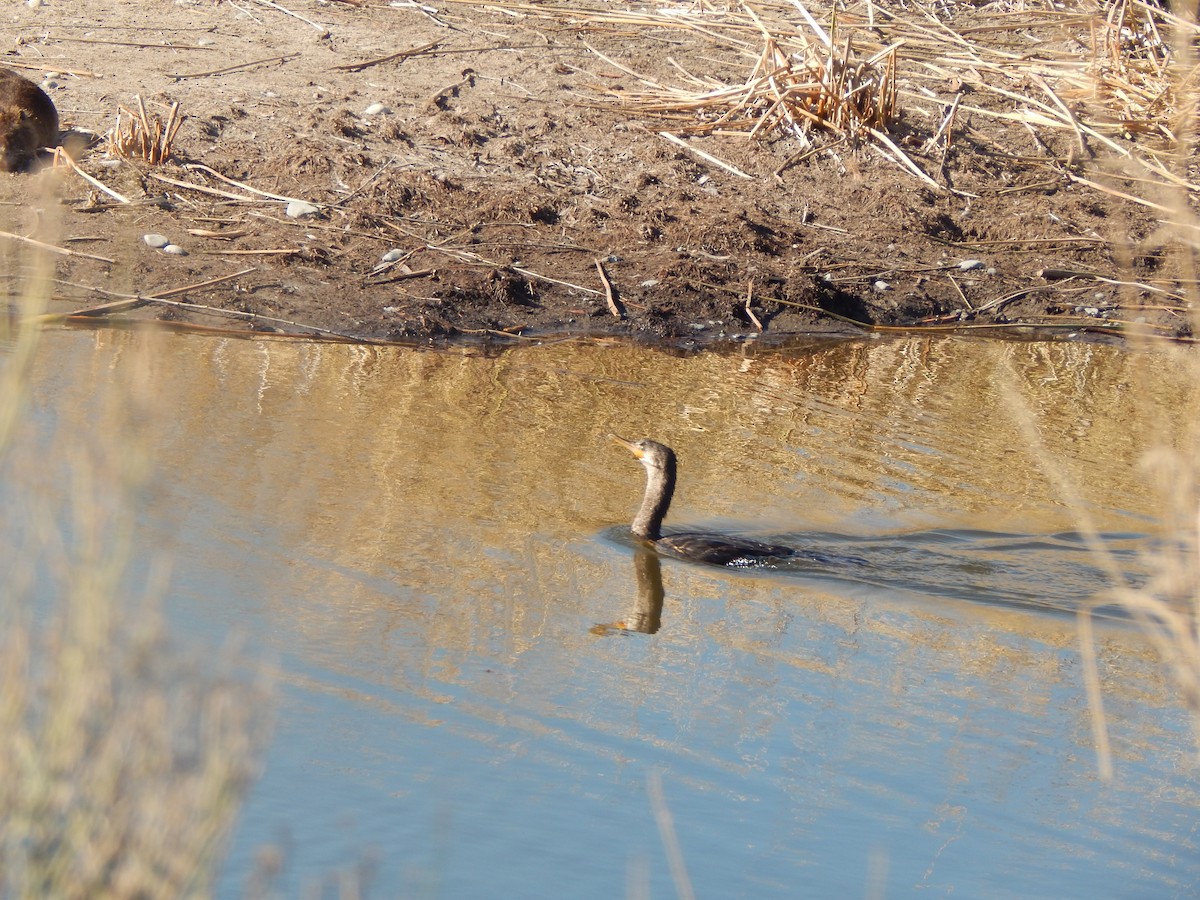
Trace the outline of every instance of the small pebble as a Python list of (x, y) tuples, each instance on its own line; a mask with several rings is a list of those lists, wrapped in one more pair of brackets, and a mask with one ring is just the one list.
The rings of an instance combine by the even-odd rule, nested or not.
[(883, 292), (887, 291), (891, 289), (891, 285), (886, 282), (882, 280), (875, 281), (873, 286), (875, 290), (879, 292)]
[(159, 249), (165, 248), (172, 242), (164, 235), (152, 233), (143, 235), (143, 242), (152, 248)]
[(391, 263), (401, 258), (406, 254), (400, 249), (396, 248), (388, 251), (381, 258), (381, 262), (386, 263)]
[(958, 268), (963, 271), (970, 271), (980, 269), (984, 267), (983, 261), (976, 259), (963, 260), (958, 264)]
[(658, 279), (648, 279), (640, 282), (640, 286), (646, 288), (654, 287), (660, 283)]
[(392, 111), (382, 103), (378, 102), (374, 102), (365, 109), (363, 115), (368, 116), (372, 116), (384, 114), (388, 114)]
[(168, 243), (168, 244), (162, 247), (162, 252), (167, 254), (183, 256), (187, 256), (187, 251), (182, 247), (178, 245)]
[(288, 203), (285, 209), (285, 215), (290, 218), (301, 218), (316, 215), (319, 211), (319, 207), (311, 203), (305, 201), (293, 200)]

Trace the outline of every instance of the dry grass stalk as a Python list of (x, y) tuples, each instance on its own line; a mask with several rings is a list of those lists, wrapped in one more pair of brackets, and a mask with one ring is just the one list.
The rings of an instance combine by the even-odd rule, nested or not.
[[(1156, 476), (1163, 540), (1148, 562), (1152, 577), (1146, 584), (1135, 588), (1118, 575), (1112, 588), (1100, 594), (1079, 612), (1080, 638), (1100, 772), (1103, 778), (1112, 778), (1112, 754), (1105, 715), (1093, 615), (1097, 607), (1116, 606), (1129, 614), (1151, 641), (1192, 719), (1198, 747), (1200, 743), (1200, 500), (1193, 466), (1183, 455), (1163, 449), (1149, 455), (1145, 466)], [(1106, 555), (1102, 545), (1096, 552)]]
[(692, 88), (649, 87), (643, 91), (611, 93), (627, 111), (693, 120), (673, 129), (688, 134), (742, 133), (754, 138), (779, 130), (803, 139), (813, 128), (858, 139), (874, 129), (886, 129), (896, 115), (896, 52), (894, 47), (870, 60), (857, 59), (849, 37), (828, 45), (814, 41), (804, 61), (783, 49), (778, 39), (764, 28), (764, 40), (759, 57), (747, 80), (743, 84), (722, 85), (698, 92)]
[[(975, 115), (1031, 128), (1045, 156), (1021, 161), (1061, 171), (1101, 153), (1121, 162), (1110, 175), (1152, 179), (1154, 188), (1200, 195), (1200, 183), (1174, 151), (1195, 118), (1186, 114), (1195, 93), (1196, 69), (1176, 63), (1177, 54), (1200, 34), (1196, 22), (1161, 9), (1153, 0), (1078, 0), (1067, 8), (1014, 10), (1004, 5), (976, 8), (961, 16), (955, 8), (932, 10), (922, 3), (883, 6), (868, 2), (839, 4), (835, 10), (794, 0), (762, 0), (717, 8), (682, 4), (633, 10), (594, 9), (500, 1), (492, 6), (515, 15), (565, 22), (574, 30), (672, 31), (746, 61), (753, 71), (742, 84), (676, 68), (685, 76), (681, 85), (664, 85), (597, 51), (597, 57), (638, 80), (634, 91), (604, 90), (604, 100), (634, 114), (668, 118), (671, 132), (682, 135), (787, 133), (801, 142), (800, 155), (813, 150), (812, 133), (823, 131), (874, 146), (923, 181), (931, 181), (893, 134), (902, 103), (909, 132), (942, 127), (943, 157), (954, 137), (946, 106), (966, 88), (971, 92), (954, 108), (959, 121)], [(1069, 133), (1076, 148), (1063, 159), (1050, 151), (1052, 133)], [(925, 135), (925, 154), (932, 153), (932, 135)]]
[(117, 123), (108, 134), (108, 151), (110, 156), (131, 159), (137, 158), (157, 166), (170, 158), (174, 139), (182, 122), (179, 116), (179, 102), (173, 103), (166, 124), (158, 115), (148, 116), (141, 96), (136, 96), (138, 110), (136, 114), (123, 106), (118, 107)]

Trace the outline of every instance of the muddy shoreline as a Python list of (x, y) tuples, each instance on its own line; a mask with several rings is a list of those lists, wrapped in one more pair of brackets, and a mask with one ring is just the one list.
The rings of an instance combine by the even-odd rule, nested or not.
[[(925, 175), (920, 179), (869, 140), (847, 142), (815, 130), (807, 155), (788, 134), (690, 136), (688, 116), (618, 101), (647, 84), (676, 84), (702, 71), (709, 82), (737, 83), (754, 64), (745, 36), (715, 18), (711, 28), (677, 27), (607, 19), (588, 5), (489, 7), (295, 3), (295, 16), (231, 5), (84, 3), (10, 7), (2, 14), (16, 46), (0, 60), (45, 85), (71, 134), (78, 165), (94, 182), (65, 170), (48, 198), (46, 176), (0, 176), (0, 228), (71, 252), (56, 257), (52, 312), (65, 313), (132, 295), (161, 298), (118, 314), (225, 328), (421, 343), (514, 341), (548, 335), (622, 336), (668, 346), (700, 346), (747, 336), (853, 335), (872, 328), (988, 328), (987, 333), (1066, 336), (1139, 330), (1171, 338), (1191, 335), (1186, 285), (1151, 207), (1122, 196), (1138, 189), (1099, 152), (1084, 167), (1073, 156), (1074, 132), (1017, 123), (999, 97), (948, 68), (941, 80), (901, 54), (897, 66), (900, 100), (889, 138)], [(184, 118), (167, 164), (107, 157), (102, 136), (137, 99), (163, 120), (176, 102)], [(947, 7), (947, 26), (983, 33), (1001, 19), (986, 9)], [(1049, 49), (1077, 40), (1071, 29), (1031, 15), (1025, 31)], [(842, 28), (865, 47), (890, 35), (845, 14)], [(174, 256), (146, 244), (145, 235), (161, 235), (184, 252)], [(950, 104), (961, 102), (950, 135), (937, 138)], [(768, 7), (779, 29), (796, 27), (784, 8)], [(9, 278), (7, 302), (14, 302), (22, 280)], [(14, 240), (3, 251), (24, 266)]]

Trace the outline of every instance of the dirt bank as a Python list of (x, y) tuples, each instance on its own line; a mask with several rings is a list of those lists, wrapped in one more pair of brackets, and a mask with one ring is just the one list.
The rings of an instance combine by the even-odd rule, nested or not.
[[(622, 333), (666, 341), (762, 332), (773, 335), (876, 326), (1047, 326), (1069, 333), (1144, 323), (1167, 335), (1191, 333), (1170, 244), (1155, 239), (1163, 212), (1118, 194), (1145, 195), (1147, 181), (1127, 181), (1132, 158), (1164, 145), (1152, 126), (1134, 126), (1106, 95), (1079, 95), (1096, 57), (1094, 34), (1105, 13), (1093, 2), (1066, 12), (948, 3), (924, 11), (889, 3), (840, 7), (834, 44), (853, 39), (848, 72), (895, 44), (896, 115), (881, 139), (772, 127), (752, 136), (712, 102), (716, 85), (747, 85), (775, 39), (792, 55), (816, 34), (790, 2), (719, 8), (705, 4), (513, 4), (346, 2), (47, 1), (4, 5), (5, 64), (46, 85), (66, 127), (102, 135), (115, 124), (119, 104), (163, 117), (176, 101), (183, 116), (168, 164), (107, 160), (102, 143), (77, 153), (80, 167), (111, 193), (65, 172), (58, 215), (40, 196), (39, 177), (0, 176), (3, 230), (39, 238), (80, 255), (58, 257), (55, 312), (198, 285), (135, 313), (214, 325), (398, 340), (568, 332)], [(162, 234), (187, 255), (154, 250), (142, 238)], [(311, 203), (310, 215), (289, 216), (289, 199)], [(743, 98), (740, 114), (775, 108)], [(829, 9), (813, 2), (814, 19), (829, 24)], [(196, 305), (244, 314), (221, 317)]]

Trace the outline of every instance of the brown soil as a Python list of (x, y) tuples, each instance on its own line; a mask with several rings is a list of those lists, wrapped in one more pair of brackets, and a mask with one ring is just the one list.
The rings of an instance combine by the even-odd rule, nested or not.
[[(982, 326), (1112, 330), (1139, 320), (1171, 336), (1188, 333), (1168, 252), (1139, 250), (1159, 226), (1151, 209), (1079, 182), (1075, 133), (972, 113), (956, 115), (949, 143), (933, 138), (954, 95), (1004, 113), (996, 94), (978, 91), (948, 64), (940, 81), (899, 54), (900, 116), (888, 133), (938, 187), (923, 183), (867, 138), (853, 143), (813, 133), (817, 152), (792, 164), (800, 145), (786, 134), (688, 136), (695, 112), (660, 117), (615, 106), (614, 99), (644, 83), (687, 85), (686, 72), (735, 84), (747, 81), (756, 57), (713, 37), (719, 28), (640, 26), (586, 12), (613, 8), (598, 1), (496, 6), (434, 0), (422, 7), (371, 0), (332, 2), (49, 0), (37, 8), (9, 2), (0, 15), (9, 50), (0, 60), (46, 86), (72, 139), (107, 132), (140, 94), (152, 118), (178, 102), (184, 118), (167, 164), (109, 160), (102, 142), (74, 152), (82, 169), (132, 203), (118, 203), (68, 170), (61, 180), (62, 214), (48, 215), (36, 176), (0, 176), (2, 227), (88, 256), (59, 256), (54, 311), (97, 305), (125, 294), (163, 292), (242, 272), (237, 277), (170, 296), (174, 301), (254, 315), (236, 318), (156, 303), (139, 314), (226, 327), (330, 332), (362, 339), (413, 340), (571, 332), (692, 341), (757, 332), (779, 335), (880, 326)], [(1081, 4), (1082, 17), (1015, 28), (1012, 7), (944, 3), (937, 14), (957, 31), (986, 34), (1001, 21), (1010, 40), (1062, 48), (1086, 32), (1095, 4)], [(863, 10), (840, 12), (843, 31), (886, 43), (887, 28), (853, 28)], [(666, 130), (750, 176), (744, 179), (659, 135)], [(289, 219), (283, 202), (250, 189), (319, 206), (315, 216)], [(141, 237), (164, 234), (187, 255), (154, 250)], [(773, 0), (761, 5), (780, 23), (799, 19)], [(604, 295), (607, 280), (625, 317), (618, 320)], [(1065, 270), (1095, 277), (1046, 279), (1044, 270)], [(703, 3), (674, 4), (699, 22)], [(1136, 192), (1136, 185), (1105, 178), (1111, 188)], [(828, 23), (828, 9), (814, 1), (808, 7)], [(1164, 293), (1110, 282), (1157, 284)], [(1011, 90), (1033, 89), (1016, 75)]]

